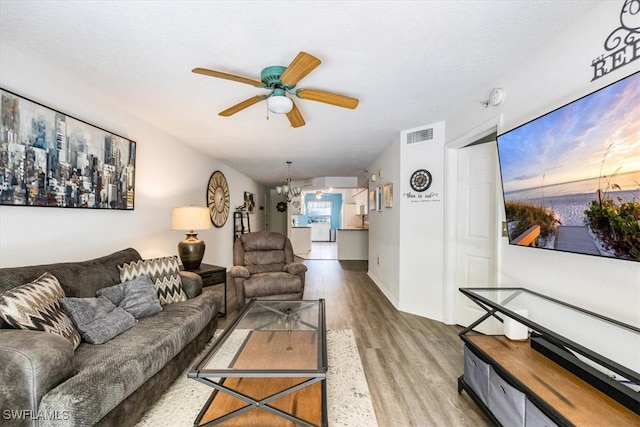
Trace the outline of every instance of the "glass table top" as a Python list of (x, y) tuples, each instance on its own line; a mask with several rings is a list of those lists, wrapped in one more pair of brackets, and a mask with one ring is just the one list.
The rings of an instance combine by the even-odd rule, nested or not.
[(324, 315), (324, 300), (273, 301), (265, 300), (252, 300), (212, 346), (191, 370), (189, 377), (272, 376), (287, 376), (291, 374), (308, 376), (316, 374), (323, 376), (326, 372), (326, 331)]
[(460, 292), (475, 301), (519, 321), (531, 330), (572, 343), (572, 348), (580, 353), (583, 348), (596, 353), (625, 368), (632, 370), (637, 375), (640, 370), (640, 328), (598, 314), (523, 288), (460, 288)]

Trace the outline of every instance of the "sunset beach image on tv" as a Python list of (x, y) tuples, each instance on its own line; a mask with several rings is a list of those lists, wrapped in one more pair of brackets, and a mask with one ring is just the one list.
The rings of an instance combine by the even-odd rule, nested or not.
[(510, 244), (630, 260), (640, 261), (640, 71), (594, 92), (503, 134), (497, 137), (497, 141), (508, 231)]

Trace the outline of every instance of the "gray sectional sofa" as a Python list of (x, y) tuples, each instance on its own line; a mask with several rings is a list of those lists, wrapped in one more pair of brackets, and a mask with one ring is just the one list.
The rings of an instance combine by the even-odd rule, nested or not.
[[(148, 408), (166, 391), (168, 386), (185, 370), (214, 334), (216, 326), (216, 317), (222, 306), (222, 293), (202, 287), (201, 278), (194, 273), (180, 272), (183, 288), (189, 300), (165, 305), (162, 312), (139, 319), (137, 324), (104, 344), (92, 345), (83, 341), (75, 351), (70, 341), (53, 333), (15, 329), (8, 329), (6, 323), (0, 325), (0, 425), (17, 426), (121, 426), (134, 425)], [(130, 248), (90, 261), (0, 269), (0, 293), (29, 282), (48, 271), (57, 278), (67, 297), (95, 297), (96, 290), (120, 283), (119, 265), (140, 260), (140, 253)]]

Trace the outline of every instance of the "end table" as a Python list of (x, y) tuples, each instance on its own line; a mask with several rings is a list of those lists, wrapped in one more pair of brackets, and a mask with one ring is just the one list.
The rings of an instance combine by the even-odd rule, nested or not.
[(198, 274), (203, 279), (203, 287), (216, 285), (219, 284), (223, 284), (224, 288), (224, 311), (219, 314), (222, 317), (226, 316), (227, 310), (227, 276), (225, 267), (201, 263), (198, 269), (184, 270)]

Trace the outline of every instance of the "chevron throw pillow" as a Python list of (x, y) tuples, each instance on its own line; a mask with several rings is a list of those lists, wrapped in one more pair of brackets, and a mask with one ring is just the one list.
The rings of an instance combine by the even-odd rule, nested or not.
[(155, 287), (161, 305), (165, 305), (173, 302), (186, 301), (187, 297), (182, 286), (182, 281), (179, 274), (179, 266), (177, 257), (173, 256), (132, 262), (119, 266), (121, 283), (146, 274), (149, 275)]
[(69, 340), (76, 349), (80, 343), (81, 337), (61, 305), (61, 300), (65, 294), (56, 277), (49, 273), (45, 273), (32, 282), (11, 289), (0, 294), (0, 317), (12, 328), (41, 331), (58, 334)]

